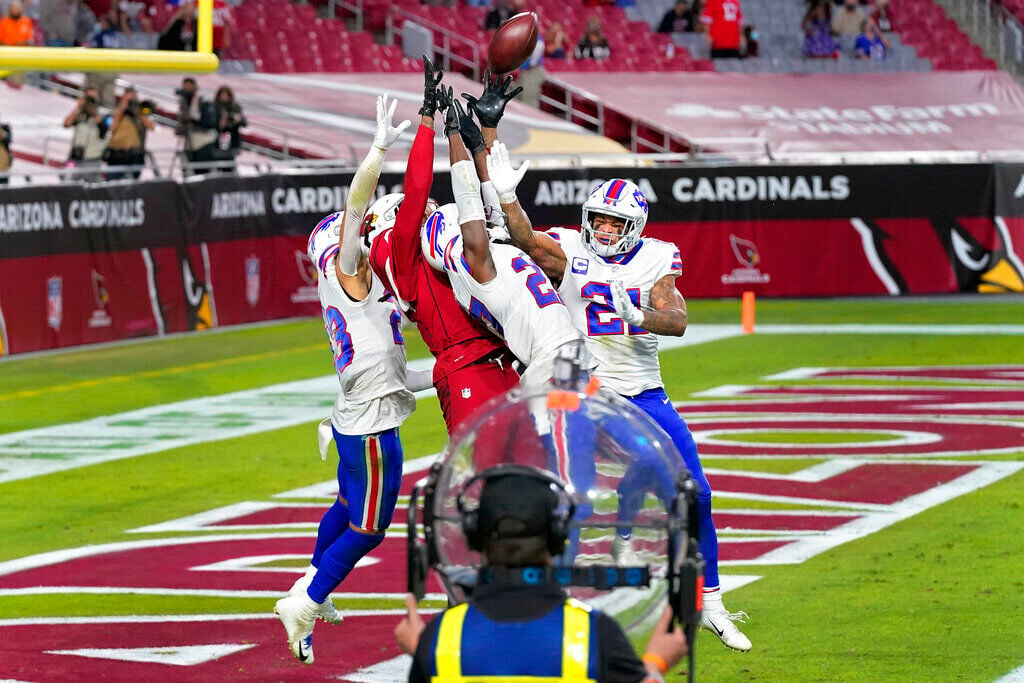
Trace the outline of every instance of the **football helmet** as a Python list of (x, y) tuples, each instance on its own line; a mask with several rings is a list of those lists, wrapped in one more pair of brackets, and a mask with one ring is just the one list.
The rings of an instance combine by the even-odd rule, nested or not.
[(461, 236), (457, 207), (453, 202), (437, 208), (426, 220), (421, 231), (421, 248), (424, 257), (432, 268), (443, 272), (447, 270), (445, 266), (446, 252), (453, 241)]
[(366, 211), (360, 231), (360, 243), (363, 254), (367, 257), (373, 242), (381, 233), (394, 226), (400, 206), (405, 198), (403, 193), (390, 193), (374, 201)]
[[(636, 184), (624, 179), (613, 179), (604, 182), (594, 190), (582, 206), (582, 233), (584, 242), (597, 255), (606, 257), (628, 252), (636, 246), (648, 218), (648, 203), (643, 193)], [(593, 214), (605, 214), (626, 220), (618, 241), (608, 244), (598, 239), (592, 224)]]
[(314, 264), (318, 263), (320, 256), (326, 252), (332, 245), (339, 245), (344, 216), (341, 212), (328, 215), (321, 219), (311, 233), (307, 243), (307, 253)]

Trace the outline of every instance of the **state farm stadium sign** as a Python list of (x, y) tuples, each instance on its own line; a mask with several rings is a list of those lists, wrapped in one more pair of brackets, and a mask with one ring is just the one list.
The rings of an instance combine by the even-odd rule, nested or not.
[(956, 119), (994, 117), (1002, 114), (996, 105), (986, 102), (924, 106), (899, 106), (891, 104), (880, 104), (865, 108), (850, 108), (838, 109), (828, 106), (808, 108), (793, 108), (744, 104), (730, 110), (700, 104), (678, 103), (668, 110), (668, 115), (686, 118), (743, 119), (764, 124), (779, 131), (829, 135), (835, 134), (854, 135), (908, 135), (953, 133), (954, 128), (947, 122)]

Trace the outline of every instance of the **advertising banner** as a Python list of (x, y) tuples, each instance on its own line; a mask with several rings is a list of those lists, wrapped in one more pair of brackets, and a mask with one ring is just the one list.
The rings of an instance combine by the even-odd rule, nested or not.
[[(647, 198), (651, 214), (644, 235), (678, 244), (685, 265), (677, 286), (688, 297), (734, 297), (749, 289), (765, 296), (842, 296), (1024, 291), (1024, 165), (964, 164), (960, 165), (704, 167), (546, 170), (529, 173), (517, 190), (520, 201), (536, 228), (580, 226), (582, 203), (602, 180), (623, 176), (637, 183)], [(315, 271), (306, 254), (307, 234), (324, 215), (343, 209), (352, 174), (308, 174), (226, 177), (180, 183), (165, 181), (88, 186), (35, 187), (0, 190), (0, 352), (12, 353), (319, 313)], [(436, 174), (431, 195), (442, 204), (452, 198), (447, 173)], [(385, 173), (377, 187), (378, 194), (402, 190), (402, 176)]]

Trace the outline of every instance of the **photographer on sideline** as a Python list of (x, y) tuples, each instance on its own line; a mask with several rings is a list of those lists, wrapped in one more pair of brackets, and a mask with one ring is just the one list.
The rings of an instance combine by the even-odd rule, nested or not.
[(0, 177), (0, 185), (5, 185), (9, 183), (9, 178), (5, 174), (9, 172), (13, 161), (13, 156), (10, 150), (10, 145), (12, 137), (10, 126), (0, 122)]
[[(183, 81), (180, 89), (175, 92), (179, 97), (178, 132), (184, 139), (184, 154), (187, 161), (194, 163), (216, 161), (217, 142), (219, 134), (218, 129), (220, 122), (216, 106), (211, 102), (198, 96), (198, 85), (194, 78), (187, 77)], [(198, 170), (199, 173), (207, 173), (210, 169), (205, 167)]]
[[(70, 154), (66, 165), (77, 169), (101, 166), (106, 143), (105, 139), (108, 125), (99, 109), (99, 92), (94, 88), (86, 88), (84, 92), (78, 99), (76, 108), (69, 113), (63, 122), (64, 128), (73, 128)], [(102, 179), (102, 175), (89, 173), (83, 174), (77, 173), (69, 177), (73, 180), (97, 181)]]
[(462, 522), (468, 547), (481, 550), (490, 581), (482, 574), (468, 602), (448, 609), (426, 625), (418, 615), (414, 594), (407, 595), (407, 614), (394, 631), (401, 649), (414, 657), (408, 680), (415, 683), (433, 680), (470, 680), (517, 676), (551, 680), (594, 680), (611, 683), (664, 682), (664, 673), (678, 663), (688, 650), (682, 627), (669, 631), (673, 612), (666, 607), (652, 634), (642, 661), (636, 656), (624, 632), (610, 616), (569, 598), (558, 584), (508, 580), (514, 574), (525, 576), (524, 569), (550, 567), (554, 552), (561, 552), (567, 540), (567, 521), (559, 521), (559, 491), (565, 496), (565, 486), (550, 473), (523, 465), (492, 467), (479, 475), (484, 481), (472, 525)]
[(247, 122), (240, 105), (236, 102), (232, 89), (226, 85), (218, 88), (215, 98), (215, 104), (218, 115), (218, 137), (216, 155), (218, 159), (232, 162), (218, 169), (229, 173), (234, 170), (234, 160), (241, 148), (241, 128), (247, 126)]
[[(147, 132), (153, 130), (155, 125), (150, 116), (153, 109), (152, 103), (148, 101), (139, 103), (135, 88), (129, 88), (124, 91), (110, 126), (111, 135), (103, 158), (109, 166), (142, 166), (145, 162), (145, 142)], [(140, 170), (112, 172), (106, 174), (107, 179), (138, 178)]]

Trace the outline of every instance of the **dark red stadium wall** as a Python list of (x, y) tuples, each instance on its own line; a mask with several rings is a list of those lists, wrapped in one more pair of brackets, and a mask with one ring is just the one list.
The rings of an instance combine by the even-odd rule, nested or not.
[[(5, 354), (319, 313), (314, 270), (305, 253), (307, 234), (320, 217), (342, 207), (350, 175), (234, 177), (182, 184), (165, 181), (128, 185), (0, 190), (0, 341)], [(685, 268), (678, 287), (688, 297), (733, 297), (750, 288), (763, 296), (821, 296), (948, 293), (975, 291), (1020, 291), (1024, 257), (1024, 166), (980, 165), (887, 167), (771, 167), (664, 170), (642, 169), (632, 176), (648, 196), (651, 219), (644, 234), (678, 244)], [(571, 173), (547, 171), (530, 174), (520, 188), (519, 196), (537, 226), (579, 225), (580, 205), (596, 182), (622, 173), (622, 169), (590, 169)], [(435, 197), (446, 202), (451, 191), (446, 174), (435, 178)], [(400, 176), (385, 176), (379, 191), (400, 190)]]

